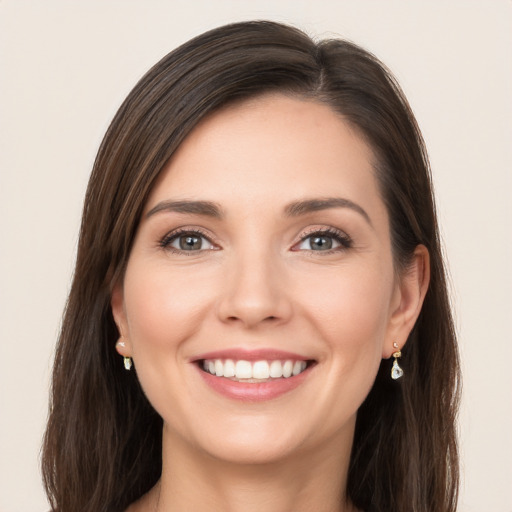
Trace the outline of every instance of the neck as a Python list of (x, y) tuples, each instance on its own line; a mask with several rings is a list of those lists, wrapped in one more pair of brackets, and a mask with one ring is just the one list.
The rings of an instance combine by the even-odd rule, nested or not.
[(258, 512), (263, 509), (267, 512), (302, 512), (314, 510), (318, 512), (347, 512), (355, 510), (347, 502), (345, 491), (353, 431), (337, 439), (328, 441), (323, 447), (316, 447), (314, 453), (299, 453), (282, 460), (255, 464), (246, 464), (218, 459), (190, 445), (164, 427), (163, 440), (163, 467), (161, 480), (140, 503), (140, 510), (146, 512), (162, 512), (206, 510), (213, 512)]

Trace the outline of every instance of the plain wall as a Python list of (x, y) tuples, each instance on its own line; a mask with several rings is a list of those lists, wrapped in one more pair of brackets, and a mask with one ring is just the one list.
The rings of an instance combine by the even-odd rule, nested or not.
[(317, 36), (337, 35), (354, 40), (380, 57), (397, 75), (414, 109), (430, 152), (441, 224), (453, 285), (453, 298), (464, 372), (464, 395), (460, 418), (462, 481), (460, 512), (512, 512), (512, 339), (510, 326), (512, 303), (512, 2), (508, 0), (412, 1), (328, 0), (250, 1), (114, 1), (0, 0), (0, 512), (21, 512), (48, 509), (39, 473), (39, 451), (46, 415), (52, 356), (73, 268), (82, 203), (87, 180), (99, 142), (119, 104), (138, 79), (157, 60), (179, 44), (211, 27), (238, 20), (261, 18), (289, 22)]

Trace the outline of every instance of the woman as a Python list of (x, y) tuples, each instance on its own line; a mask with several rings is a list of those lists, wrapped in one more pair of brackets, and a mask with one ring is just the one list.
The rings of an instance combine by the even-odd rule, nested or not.
[(270, 22), (247, 22), (222, 27), (197, 37), (166, 56), (143, 77), (119, 109), (100, 147), (86, 195), (76, 269), (56, 356), (50, 416), (44, 444), (43, 473), (53, 511), (291, 510), (455, 511), (458, 473), (454, 422), (458, 397), (458, 356), (446, 288), (426, 152), (411, 110), (393, 77), (376, 58), (351, 43), (336, 40), (317, 43), (294, 28)]

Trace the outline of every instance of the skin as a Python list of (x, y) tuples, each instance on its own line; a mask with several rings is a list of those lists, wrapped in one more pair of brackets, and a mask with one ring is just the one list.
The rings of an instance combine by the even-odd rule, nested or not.
[[(343, 119), (324, 104), (278, 95), (268, 95), (218, 111), (199, 124), (184, 142), (161, 175), (146, 205), (123, 280), (113, 291), (112, 310), (123, 340), (116, 348), (121, 355), (132, 357), (139, 379), (149, 399), (164, 421), (162, 479), (153, 490), (131, 507), (129, 511), (254, 511), (345, 511), (353, 510), (344, 493), (357, 410), (370, 390), (382, 359), (391, 357), (394, 341), (402, 348), (419, 313), (428, 284), (428, 252), (419, 245), (407, 272), (398, 277), (394, 272), (388, 216), (373, 172), (373, 151)], [(276, 399), (255, 403), (229, 399), (205, 385), (193, 358), (208, 351), (233, 348), (275, 348), (305, 355), (316, 363), (300, 386)], [(351, 201), (356, 207), (336, 206), (292, 216), (285, 214), (288, 204), (306, 199), (334, 197)], [(173, 212), (162, 207), (163, 201), (214, 201), (222, 210), (222, 219), (198, 213)], [(178, 228), (200, 232), (200, 250), (179, 251), (179, 237), (163, 248), (162, 240)], [(328, 229), (324, 242), (333, 244), (332, 250), (321, 250), (310, 235)], [(154, 208), (164, 208), (148, 216)]]

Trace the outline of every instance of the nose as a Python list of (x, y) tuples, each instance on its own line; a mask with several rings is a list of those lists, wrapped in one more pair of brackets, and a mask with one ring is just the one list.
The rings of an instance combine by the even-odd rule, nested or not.
[(232, 261), (226, 273), (218, 309), (219, 318), (224, 322), (241, 325), (247, 328), (254, 328), (263, 324), (283, 324), (290, 318), (292, 311), (292, 305), (289, 297), (283, 267), (269, 254), (253, 253), (244, 255), (236, 255), (236, 261)]

